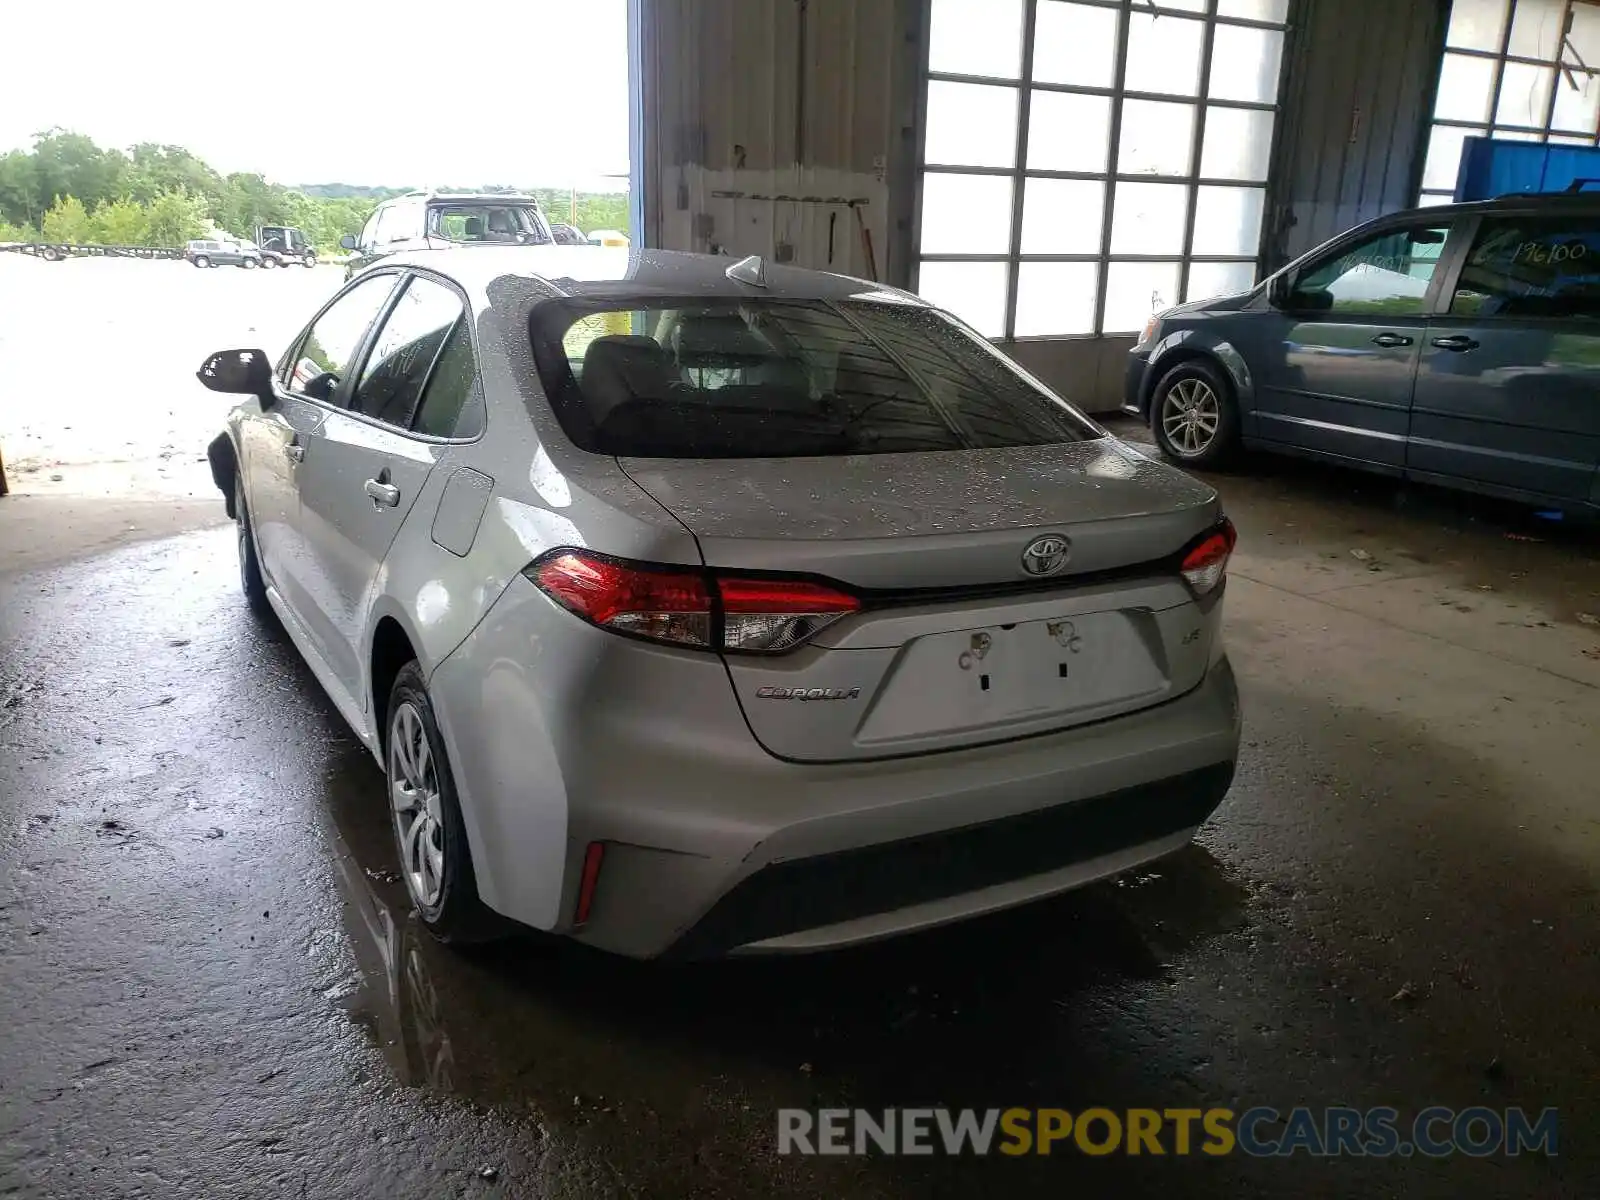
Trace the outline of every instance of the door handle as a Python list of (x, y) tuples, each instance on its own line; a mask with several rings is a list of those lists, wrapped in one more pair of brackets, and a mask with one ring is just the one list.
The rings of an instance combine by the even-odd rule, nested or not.
[(1388, 348), (1409, 346), (1413, 344), (1413, 338), (1392, 333), (1385, 332), (1373, 337), (1372, 342), (1380, 346)]
[(378, 479), (367, 479), (364, 484), (365, 494), (372, 499), (375, 507), (396, 507), (400, 500), (400, 489), (396, 486)]
[(1465, 335), (1453, 335), (1444, 337), (1433, 339), (1431, 345), (1437, 348), (1457, 352), (1466, 352), (1479, 348), (1479, 342)]
[(299, 463), (303, 462), (305, 454), (305, 450), (304, 446), (297, 442), (292, 442), (285, 446), (285, 453), (288, 459), (294, 463)]

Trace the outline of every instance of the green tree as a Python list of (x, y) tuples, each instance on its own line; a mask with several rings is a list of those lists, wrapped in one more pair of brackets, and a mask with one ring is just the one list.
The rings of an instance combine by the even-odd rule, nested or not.
[(25, 225), (16, 224), (0, 219), (0, 243), (17, 242), (35, 242), (39, 240), (37, 232), (30, 227)]
[(36, 225), (48, 205), (41, 207), (38, 200), (38, 183), (34, 158), (28, 151), (14, 150), (0, 158), (0, 219), (19, 224)]
[(126, 193), (141, 204), (148, 204), (164, 191), (182, 190), (192, 195), (211, 197), (221, 195), (223, 182), (216, 171), (182, 147), (141, 142), (129, 151), (130, 162), (126, 179)]
[(91, 233), (94, 241), (115, 246), (149, 245), (149, 218), (146, 208), (129, 197), (103, 203), (94, 211), (91, 221)]
[(114, 199), (122, 193), (122, 176), (127, 167), (127, 159), (117, 150), (103, 150), (85, 135), (60, 129), (54, 129), (36, 135), (33, 153), (37, 203), (41, 210), (48, 209), (59, 197), (74, 196), (90, 209), (107, 200)]
[(90, 241), (94, 232), (91, 220), (82, 201), (71, 195), (63, 195), (45, 214), (42, 225), (43, 240), (55, 243), (80, 244)]
[(208, 227), (207, 207), (204, 199), (189, 194), (179, 188), (159, 193), (145, 208), (148, 223), (147, 232), (148, 244), (156, 246), (181, 247), (188, 241), (203, 237)]

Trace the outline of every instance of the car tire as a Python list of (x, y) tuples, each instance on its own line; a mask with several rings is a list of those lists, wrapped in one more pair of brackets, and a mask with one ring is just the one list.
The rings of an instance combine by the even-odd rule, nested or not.
[(241, 472), (234, 470), (234, 506), (241, 586), (249, 607), (257, 616), (266, 617), (271, 611), (248, 510)]
[(244, 269), (248, 270), (255, 269), (258, 265), (257, 260), (247, 257), (241, 261), (240, 266)]
[(277, 266), (277, 262), (274, 258), (268, 257), (263, 257), (260, 264), (262, 269), (272, 269)]
[(309, 269), (315, 267), (316, 263), (315, 255), (307, 253), (301, 260), (303, 266)]
[(193, 260), (193, 265), (197, 268), (208, 268), (211, 264), (209, 258), (204, 255), (197, 255)]
[(1161, 377), (1151, 395), (1149, 423), (1156, 445), (1164, 457), (1179, 466), (1206, 469), (1224, 466), (1238, 451), (1240, 423), (1236, 395), (1224, 372), (1209, 359), (1192, 359), (1176, 366)]
[(464, 824), (448, 758), (421, 669), (414, 660), (401, 667), (392, 686), (385, 711), (386, 730), (383, 742), (387, 799), (402, 879), (422, 924), (440, 941), (453, 944), (469, 944), (491, 940), (506, 933), (506, 926), (480, 900)]

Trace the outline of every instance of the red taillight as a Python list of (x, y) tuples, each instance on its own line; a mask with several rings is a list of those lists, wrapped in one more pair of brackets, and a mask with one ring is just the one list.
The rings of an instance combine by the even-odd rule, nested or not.
[(859, 598), (824, 585), (802, 580), (773, 580), (730, 577), (716, 580), (723, 611), (723, 647), (728, 650), (774, 652), (789, 649), (802, 643), (829, 624), (861, 608)]
[(596, 841), (589, 844), (586, 851), (580, 882), (580, 887), (574, 919), (575, 926), (582, 926), (588, 919), (604, 855), (605, 843)]
[(560, 604), (599, 627), (678, 645), (736, 652), (776, 653), (794, 648), (837, 619), (860, 609), (860, 599), (836, 588), (807, 580), (760, 578), (672, 570), (629, 563), (576, 550), (554, 552), (532, 565), (526, 572), (533, 582)]
[(1230, 555), (1236, 543), (1237, 537), (1233, 524), (1225, 516), (1220, 523), (1196, 542), (1185, 554), (1181, 566), (1181, 572), (1196, 596), (1203, 596), (1213, 591), (1223, 580)]
[(541, 560), (528, 570), (534, 582), (552, 598), (595, 625), (656, 640), (707, 648), (711, 646), (711, 598), (701, 574), (645, 568), (571, 550)]

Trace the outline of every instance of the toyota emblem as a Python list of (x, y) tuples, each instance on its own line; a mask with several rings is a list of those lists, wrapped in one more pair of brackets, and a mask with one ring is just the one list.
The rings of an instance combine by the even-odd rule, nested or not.
[(1070, 540), (1064, 535), (1051, 534), (1039, 537), (1030, 542), (1023, 552), (1021, 560), (1023, 568), (1028, 574), (1041, 577), (1057, 574), (1067, 565), (1070, 557)]

